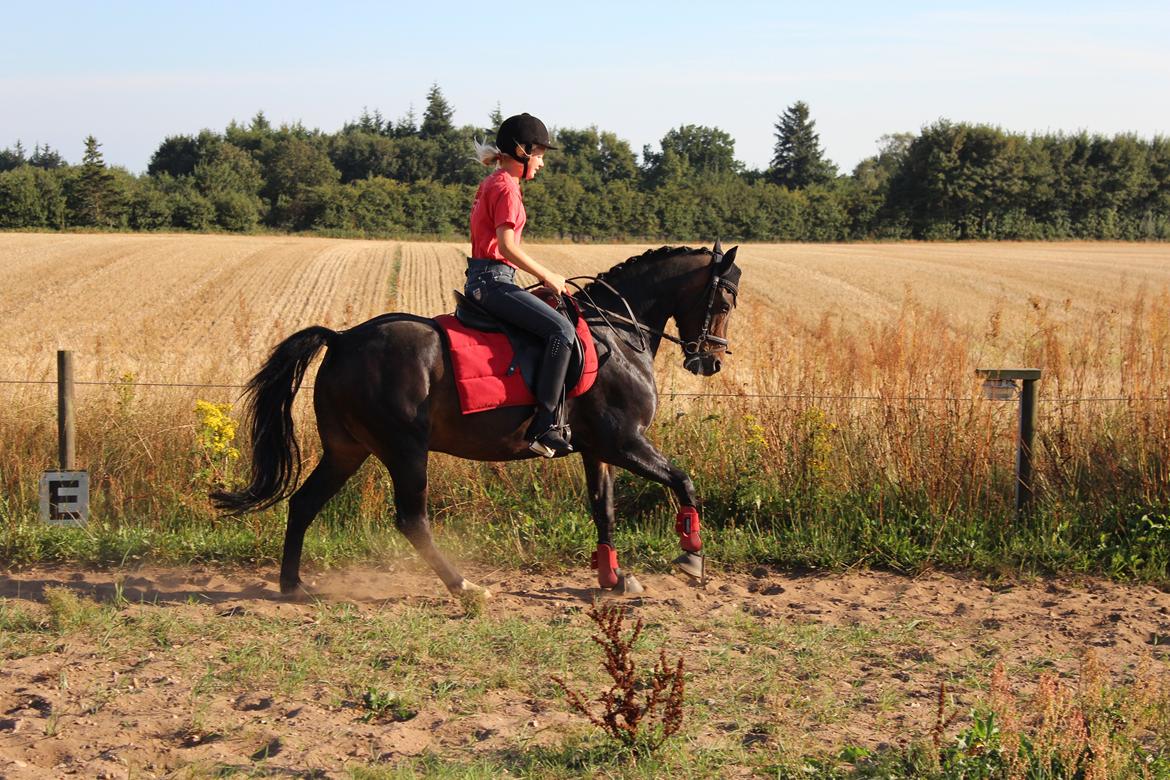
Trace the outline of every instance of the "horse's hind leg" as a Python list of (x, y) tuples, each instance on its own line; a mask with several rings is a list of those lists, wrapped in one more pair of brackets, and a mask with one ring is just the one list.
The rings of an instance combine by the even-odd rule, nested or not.
[(369, 451), (355, 443), (343, 448), (327, 448), (321, 460), (307, 479), (289, 499), (288, 517), (280, 576), (281, 593), (288, 594), (296, 590), (300, 584), (299, 570), (305, 533), (312, 521), (331, 497), (335, 495), (368, 457)]
[(615, 518), (613, 498), (613, 468), (609, 464), (602, 462), (589, 453), (583, 453), (582, 457), (592, 514), (598, 534), (598, 544), (593, 559), (593, 568), (597, 569), (599, 586), (604, 589), (616, 588), (627, 595), (639, 594), (644, 590), (636, 578), (620, 569), (617, 563), (617, 556), (613, 541)]
[(491, 597), (490, 592), (465, 579), (436, 547), (433, 540), (427, 512), (427, 474), (428, 452), (424, 445), (409, 446), (398, 441), (392, 451), (377, 453), (390, 472), (393, 483), (396, 511), (395, 524), (415, 549), (437, 574), (452, 594), (458, 596), (472, 592), (482, 593), (486, 597)]

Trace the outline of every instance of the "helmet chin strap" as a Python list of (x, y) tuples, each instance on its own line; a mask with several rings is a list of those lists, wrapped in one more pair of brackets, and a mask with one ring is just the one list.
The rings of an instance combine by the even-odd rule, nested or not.
[(530, 153), (523, 147), (519, 144), (516, 145), (516, 150), (523, 152), (523, 157), (516, 157), (518, 161), (522, 162), (523, 166), (521, 181), (526, 181), (531, 157)]

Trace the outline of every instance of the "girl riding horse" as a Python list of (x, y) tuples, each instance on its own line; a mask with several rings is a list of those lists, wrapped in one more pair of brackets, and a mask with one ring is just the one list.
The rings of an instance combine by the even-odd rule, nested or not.
[(516, 285), (514, 278), (517, 267), (531, 274), (555, 294), (568, 293), (565, 278), (542, 265), (521, 248), (521, 237), (527, 219), (519, 182), (532, 179), (543, 168), (545, 151), (557, 148), (551, 144), (546, 126), (540, 119), (525, 113), (507, 118), (499, 127), (495, 146), (477, 144), (477, 154), (482, 164), (497, 166), (479, 185), (470, 216), (472, 256), (468, 260), (465, 294), (495, 316), (543, 339), (544, 351), (535, 383), (536, 412), (524, 436), (531, 451), (550, 458), (573, 451), (563, 430), (557, 426), (557, 411), (576, 334), (571, 323), (543, 301)]

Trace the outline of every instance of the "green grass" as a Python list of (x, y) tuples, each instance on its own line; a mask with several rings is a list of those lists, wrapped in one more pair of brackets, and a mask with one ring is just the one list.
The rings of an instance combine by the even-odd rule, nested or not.
[[(771, 564), (787, 567), (837, 570), (859, 565), (912, 573), (936, 566), (993, 576), (1011, 573), (1095, 573), (1122, 580), (1170, 584), (1170, 511), (1135, 505), (1101, 517), (1088, 506), (1075, 512), (1062, 505), (1041, 505), (1027, 518), (988, 522), (983, 516), (954, 513), (941, 519), (922, 515), (890, 502), (876, 502), (863, 495), (830, 496), (815, 506), (793, 507), (790, 498), (776, 497), (749, 514), (729, 515), (708, 510), (704, 516), (705, 552), (716, 569)], [(28, 512), (0, 524), (0, 561), (17, 566), (56, 563), (117, 567), (145, 562), (182, 565), (193, 563), (277, 564), (285, 531), (282, 508), (239, 521), (195, 518), (94, 520), (87, 528), (46, 527)], [(576, 495), (553, 500), (538, 499), (501, 501), (490, 519), (478, 509), (463, 515), (457, 506), (442, 512), (436, 527), (438, 545), (458, 558), (505, 566), (552, 570), (585, 565), (597, 539), (592, 520)], [(388, 517), (343, 519), (336, 508), (310, 528), (305, 541), (304, 562), (326, 567), (414, 554)], [(677, 551), (672, 506), (661, 495), (639, 516), (619, 523), (616, 541), (623, 566), (636, 571), (665, 571)], [(722, 497), (714, 489), (707, 494), (716, 505)]]

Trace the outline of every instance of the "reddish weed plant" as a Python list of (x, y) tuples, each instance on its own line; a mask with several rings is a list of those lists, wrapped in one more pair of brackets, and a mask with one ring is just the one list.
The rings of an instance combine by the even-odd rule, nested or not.
[(642, 631), (643, 625), (640, 617), (629, 634), (623, 636), (623, 624), (627, 608), (611, 605), (592, 607), (587, 613), (601, 632), (591, 638), (604, 650), (603, 668), (612, 680), (610, 687), (595, 699), (601, 706), (601, 712), (596, 714), (583, 694), (570, 688), (563, 679), (555, 676), (551, 679), (564, 691), (571, 709), (579, 713), (628, 750), (640, 747), (653, 751), (680, 730), (683, 723), (684, 663), (680, 656), (673, 668), (668, 664), (664, 648), (660, 649), (658, 661), (648, 675), (640, 673), (632, 656), (632, 650)]

